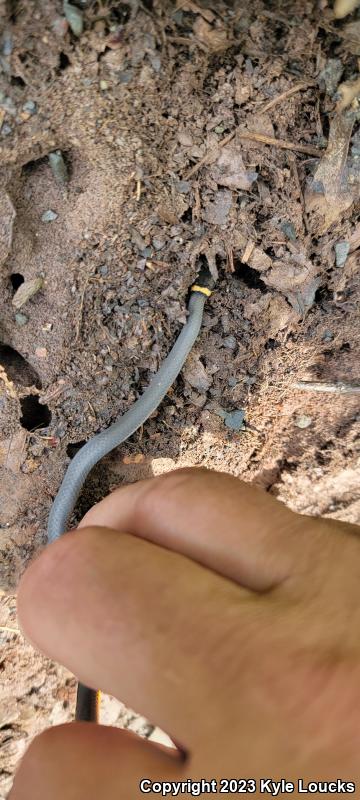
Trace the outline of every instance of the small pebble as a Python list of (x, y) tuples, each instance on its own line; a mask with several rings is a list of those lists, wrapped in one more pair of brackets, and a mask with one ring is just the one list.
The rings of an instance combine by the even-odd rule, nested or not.
[(4, 136), (8, 136), (12, 134), (13, 130), (12, 126), (8, 123), (6, 122), (2, 125), (1, 130), (1, 134)]
[(101, 275), (105, 277), (108, 273), (108, 267), (106, 264), (102, 264), (104, 265), (99, 266), (98, 270)]
[(102, 91), (106, 91), (108, 88), (108, 82), (104, 80), (100, 80), (100, 85), (99, 83), (100, 88)]
[(223, 346), (228, 349), (230, 350), (234, 350), (236, 347), (236, 340), (234, 336), (227, 336), (223, 341)]
[(57, 17), (53, 22), (51, 27), (55, 35), (64, 38), (68, 30), (69, 26), (69, 24), (67, 20), (63, 17)]
[(312, 417), (305, 415), (300, 415), (295, 421), (296, 428), (297, 427), (301, 429), (305, 429), (309, 427), (312, 423)]
[(66, 0), (64, 0), (63, 5), (63, 11), (70, 27), (75, 36), (80, 37), (83, 31), (83, 15), (82, 11), (78, 8), (72, 5)]
[(176, 183), (176, 188), (179, 193), (181, 193), (185, 194), (189, 192), (191, 188), (191, 183), (185, 180), (181, 180)]
[(47, 352), (46, 348), (42, 347), (37, 347), (35, 350), (35, 355), (39, 358), (46, 358), (47, 356)]
[(231, 412), (227, 412), (222, 409), (219, 412), (219, 416), (221, 416), (224, 420), (225, 425), (231, 430), (239, 432), (240, 430), (244, 430), (245, 411), (242, 409), (238, 409)]
[(35, 115), (37, 112), (37, 104), (32, 100), (28, 100), (23, 104), (22, 109), (27, 113), (31, 115)]
[(322, 337), (323, 341), (331, 341), (334, 339), (334, 335), (331, 330), (326, 330), (323, 335)]
[(219, 125), (215, 127), (215, 133), (220, 134), (222, 134), (224, 131), (224, 127), (223, 125)]
[(3, 37), (2, 50), (2, 54), (6, 57), (10, 56), (13, 50), (13, 43), (11, 35), (8, 33), (4, 33)]
[(49, 162), (54, 178), (59, 182), (57, 183), (66, 184), (69, 178), (68, 173), (67, 167), (62, 154), (60, 150), (49, 153)]
[(280, 227), (282, 231), (287, 238), (292, 241), (296, 241), (296, 232), (294, 226), (291, 222), (286, 222), (281, 223)]
[(232, 376), (228, 379), (228, 383), (229, 387), (234, 388), (237, 384), (237, 378), (233, 376)]
[(119, 73), (118, 74), (118, 79), (120, 84), (127, 84), (131, 81), (133, 76), (133, 72), (130, 70), (126, 70)]
[(345, 264), (350, 248), (350, 243), (346, 241), (342, 241), (335, 245), (335, 252), (336, 266), (341, 268)]
[(161, 237), (154, 237), (152, 240), (153, 247), (158, 251), (162, 249), (165, 245), (166, 244), (165, 240), (160, 238)]
[(42, 214), (41, 219), (43, 222), (48, 223), (53, 221), (57, 219), (58, 218), (58, 214), (52, 210), (50, 209), (49, 209)]
[(15, 314), (15, 319), (16, 323), (20, 328), (28, 323), (28, 317), (24, 314), (20, 312)]

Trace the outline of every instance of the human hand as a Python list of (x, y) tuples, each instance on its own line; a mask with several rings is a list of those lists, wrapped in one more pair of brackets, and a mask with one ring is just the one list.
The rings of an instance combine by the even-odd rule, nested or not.
[(228, 476), (200, 469), (179, 471), (117, 490), (87, 513), (79, 529), (47, 548), (26, 571), (19, 588), (18, 604), (20, 621), (27, 636), (46, 654), (67, 666), (85, 684), (113, 694), (167, 732), (180, 748), (172, 751), (117, 729), (88, 723), (68, 724), (45, 731), (29, 747), (16, 777), (10, 800), (91, 800), (100, 796), (107, 800), (140, 798), (139, 780), (159, 781), (214, 780), (245, 778), (256, 780), (257, 797), (261, 778), (286, 779), (294, 782), (311, 780), (359, 782), (360, 708), (360, 544), (355, 526), (296, 515), (265, 493)]

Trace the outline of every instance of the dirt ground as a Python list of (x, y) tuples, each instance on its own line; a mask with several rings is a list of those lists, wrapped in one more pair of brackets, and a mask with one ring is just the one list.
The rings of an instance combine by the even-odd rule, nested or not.
[[(360, 514), (359, 467), (360, 396), (359, 351), (359, 187), (360, 153), (358, 85), (360, 46), (360, 11), (336, 20), (330, 2), (276, 1), (246, 3), (217, 0), (165, 0), (78, 2), (75, 8), (54, 0), (0, 2), (0, 158), (1, 162), (0, 237), (0, 674), (0, 800), (7, 795), (16, 763), (33, 735), (49, 725), (72, 718), (76, 679), (35, 652), (17, 631), (15, 589), (25, 565), (44, 544), (48, 511), (67, 464), (78, 446), (125, 411), (148, 384), (185, 321), (187, 293), (202, 254), (217, 277), (216, 290), (207, 305), (202, 333), (184, 370), (156, 414), (134, 436), (94, 470), (79, 503), (77, 517), (114, 486), (181, 466), (200, 464), (227, 471), (259, 485), (298, 511), (357, 522)], [(156, 738), (153, 726), (124, 707), (107, 700), (105, 719)]]

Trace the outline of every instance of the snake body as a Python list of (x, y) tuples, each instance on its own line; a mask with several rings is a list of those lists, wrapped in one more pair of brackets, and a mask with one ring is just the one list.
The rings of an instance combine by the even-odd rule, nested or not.
[[(180, 372), (198, 336), (202, 322), (205, 300), (211, 293), (206, 280), (204, 286), (199, 279), (191, 290), (188, 308), (188, 318), (173, 347), (148, 387), (138, 400), (106, 430), (99, 433), (89, 440), (77, 453), (69, 465), (50, 511), (47, 534), (48, 542), (55, 542), (68, 528), (69, 521), (85, 481), (92, 468), (105, 456), (131, 436), (149, 417), (157, 408)], [(85, 721), (98, 721), (99, 696), (98, 692), (79, 683), (75, 719)]]
[(148, 387), (139, 399), (107, 429), (99, 433), (89, 440), (77, 453), (69, 465), (59, 490), (55, 498), (49, 515), (47, 536), (49, 544), (60, 537), (67, 529), (69, 520), (88, 474), (97, 462), (130, 437), (149, 417), (157, 408), (181, 370), (201, 328), (204, 306), (206, 295), (197, 290), (191, 292), (188, 308), (189, 313), (188, 318), (173, 347)]

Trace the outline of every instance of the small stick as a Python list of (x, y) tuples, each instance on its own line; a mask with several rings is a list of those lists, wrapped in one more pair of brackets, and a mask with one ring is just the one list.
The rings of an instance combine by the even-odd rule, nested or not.
[(7, 632), (19, 634), (21, 635), (21, 631), (18, 629), (13, 628), (5, 626), (0, 625), (0, 632), (2, 631)]
[(314, 81), (309, 81), (307, 82), (301, 82), (295, 85), (282, 93), (266, 104), (260, 109), (260, 113), (266, 112), (285, 99), (289, 97), (302, 90), (314, 85)]
[(320, 158), (325, 152), (311, 145), (307, 145), (299, 143), (293, 143), (286, 140), (273, 138), (264, 134), (248, 131), (238, 131), (238, 136), (243, 139), (250, 140), (284, 149), (297, 151)]
[(294, 384), (294, 388), (295, 388), (307, 391), (321, 392), (341, 394), (360, 394), (360, 385), (352, 385), (341, 382), (333, 383), (319, 382), (303, 381), (299, 381)]
[[(199, 171), (202, 167), (208, 163), (208, 159), (211, 159), (213, 154), (208, 152), (207, 152), (203, 158), (196, 164), (192, 167), (185, 177), (186, 181), (187, 180)], [(236, 131), (233, 131), (225, 137), (219, 142), (217, 146), (221, 148), (227, 144), (235, 137)]]
[[(310, 145), (305, 145), (298, 143), (293, 143), (282, 139), (278, 139), (259, 133), (248, 131), (241, 131), (235, 130), (230, 133), (216, 145), (221, 149), (226, 145), (238, 134), (239, 138), (255, 141), (260, 143), (278, 147), (284, 149), (297, 151), (320, 158), (323, 155), (324, 151)], [(189, 172), (185, 176), (186, 181), (195, 174), (213, 158), (213, 152), (208, 152), (198, 163), (191, 168)]]

